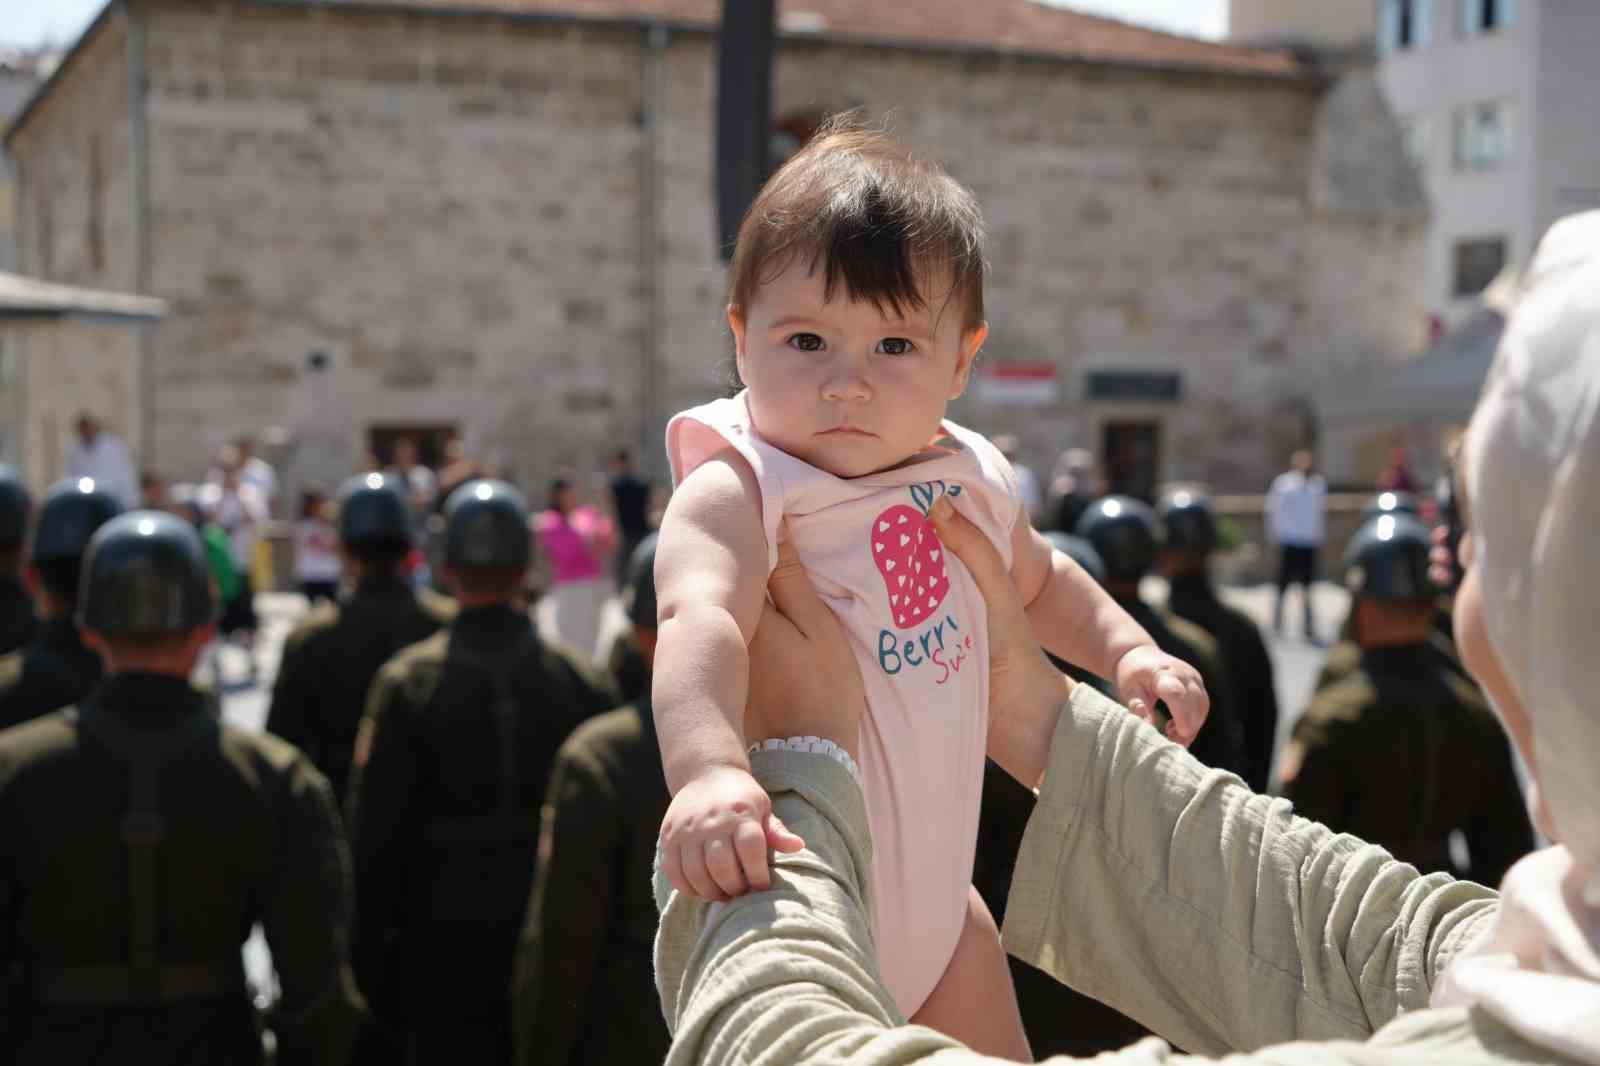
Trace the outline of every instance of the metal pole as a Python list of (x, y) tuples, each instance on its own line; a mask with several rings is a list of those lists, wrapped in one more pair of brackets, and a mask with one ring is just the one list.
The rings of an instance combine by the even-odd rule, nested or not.
[(716, 159), (719, 245), (723, 259), (730, 259), (742, 218), (768, 174), (771, 115), (771, 79), (775, 26), (775, 0), (724, 0), (721, 30), (718, 42), (717, 131)]
[[(142, 295), (149, 295), (151, 279), (149, 164), (146, 95), (146, 51), (144, 19), (131, 0), (124, 0), (123, 7), (127, 28), (127, 55), (130, 134), (130, 165), (133, 175), (132, 192), (134, 259), (133, 292)], [(142, 323), (137, 326), (138, 369), (137, 392), (140, 402), (139, 429), (139, 455), (144, 468), (157, 467), (154, 442), (156, 383), (152, 324)]]
[(665, 111), (666, 78), (665, 71), (668, 30), (657, 22), (646, 30), (645, 51), (642, 75), (641, 222), (641, 270), (644, 275), (645, 297), (645, 333), (641, 356), (639, 448), (642, 455), (653, 458), (661, 445), (655, 427), (658, 379), (657, 370), (661, 348), (662, 308), (659, 262), (661, 195), (658, 158), (661, 144), (661, 121)]

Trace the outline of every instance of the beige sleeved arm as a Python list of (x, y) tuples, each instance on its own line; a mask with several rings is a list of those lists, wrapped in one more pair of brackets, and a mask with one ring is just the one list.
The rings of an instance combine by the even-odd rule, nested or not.
[(1110, 1004), (1189, 1052), (1216, 1055), (1305, 1040), (1364, 1040), (1403, 1011), (1425, 1008), (1434, 979), (1497, 907), (1493, 891), (1440, 874), (1424, 877), (1378, 848), (1294, 816), (1287, 801), (1253, 794), (1233, 775), (1207, 768), (1088, 686), (1079, 685), (1059, 721), (1040, 801), (1026, 831), (1008, 904), (1004, 941), (1011, 952), (1077, 989)]

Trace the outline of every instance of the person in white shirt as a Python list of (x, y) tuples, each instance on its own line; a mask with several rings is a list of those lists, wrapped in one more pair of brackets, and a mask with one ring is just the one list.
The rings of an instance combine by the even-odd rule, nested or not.
[(299, 518), (292, 527), (295, 552), (294, 574), (296, 580), (310, 604), (314, 606), (321, 600), (336, 602), (342, 571), (337, 530), (329, 515), (330, 505), (326, 491), (319, 486), (310, 486), (303, 493)]
[(138, 507), (140, 500), (139, 481), (127, 449), (121, 439), (106, 431), (94, 415), (84, 412), (79, 415), (76, 425), (78, 437), (69, 450), (68, 473), (72, 479), (92, 479), (100, 489), (116, 497), (125, 508)]
[(224, 638), (243, 647), (248, 659), (250, 680), (253, 684), (257, 676), (254, 642), (258, 621), (254, 607), (253, 572), (256, 546), (261, 527), (269, 518), (266, 501), (257, 488), (242, 479), (243, 464), (237, 450), (229, 446), (222, 451), (218, 465), (222, 472), (221, 484), (206, 485), (201, 502), (213, 521), (228, 534), (234, 562), (242, 578), (240, 592), (234, 599), (224, 603), (219, 627)]
[(1289, 585), (1301, 585), (1304, 609), (1304, 638), (1314, 645), (1322, 645), (1314, 621), (1312, 587), (1315, 580), (1317, 557), (1325, 537), (1325, 513), (1326, 484), (1323, 477), (1313, 472), (1314, 462), (1312, 452), (1301, 450), (1293, 454), (1290, 470), (1277, 476), (1270, 487), (1266, 504), (1268, 535), (1281, 549), (1277, 599), (1274, 617), (1275, 628), (1281, 635), (1284, 603)]

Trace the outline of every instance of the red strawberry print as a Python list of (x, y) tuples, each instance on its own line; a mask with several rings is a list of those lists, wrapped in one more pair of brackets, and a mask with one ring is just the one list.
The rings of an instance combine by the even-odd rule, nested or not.
[(886, 509), (872, 523), (869, 540), (873, 559), (888, 592), (892, 619), (896, 628), (912, 628), (928, 620), (949, 591), (943, 548), (930, 522), (916, 508), (901, 504)]

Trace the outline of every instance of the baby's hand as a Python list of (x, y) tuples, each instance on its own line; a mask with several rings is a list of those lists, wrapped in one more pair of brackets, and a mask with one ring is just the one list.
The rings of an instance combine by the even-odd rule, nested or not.
[(1159, 729), (1155, 706), (1158, 700), (1164, 702), (1173, 717), (1166, 730), (1168, 738), (1186, 746), (1192, 742), (1206, 719), (1209, 708), (1209, 698), (1199, 673), (1191, 666), (1151, 645), (1142, 645), (1126, 653), (1117, 664), (1115, 683), (1129, 710)]
[(803, 847), (803, 841), (787, 829), (771, 810), (771, 800), (749, 772), (732, 766), (718, 766), (705, 772), (685, 785), (672, 800), (663, 822), (660, 843), (662, 871), (678, 891), (712, 901), (726, 901), (750, 890), (763, 891), (771, 886), (767, 848), (791, 853)]

